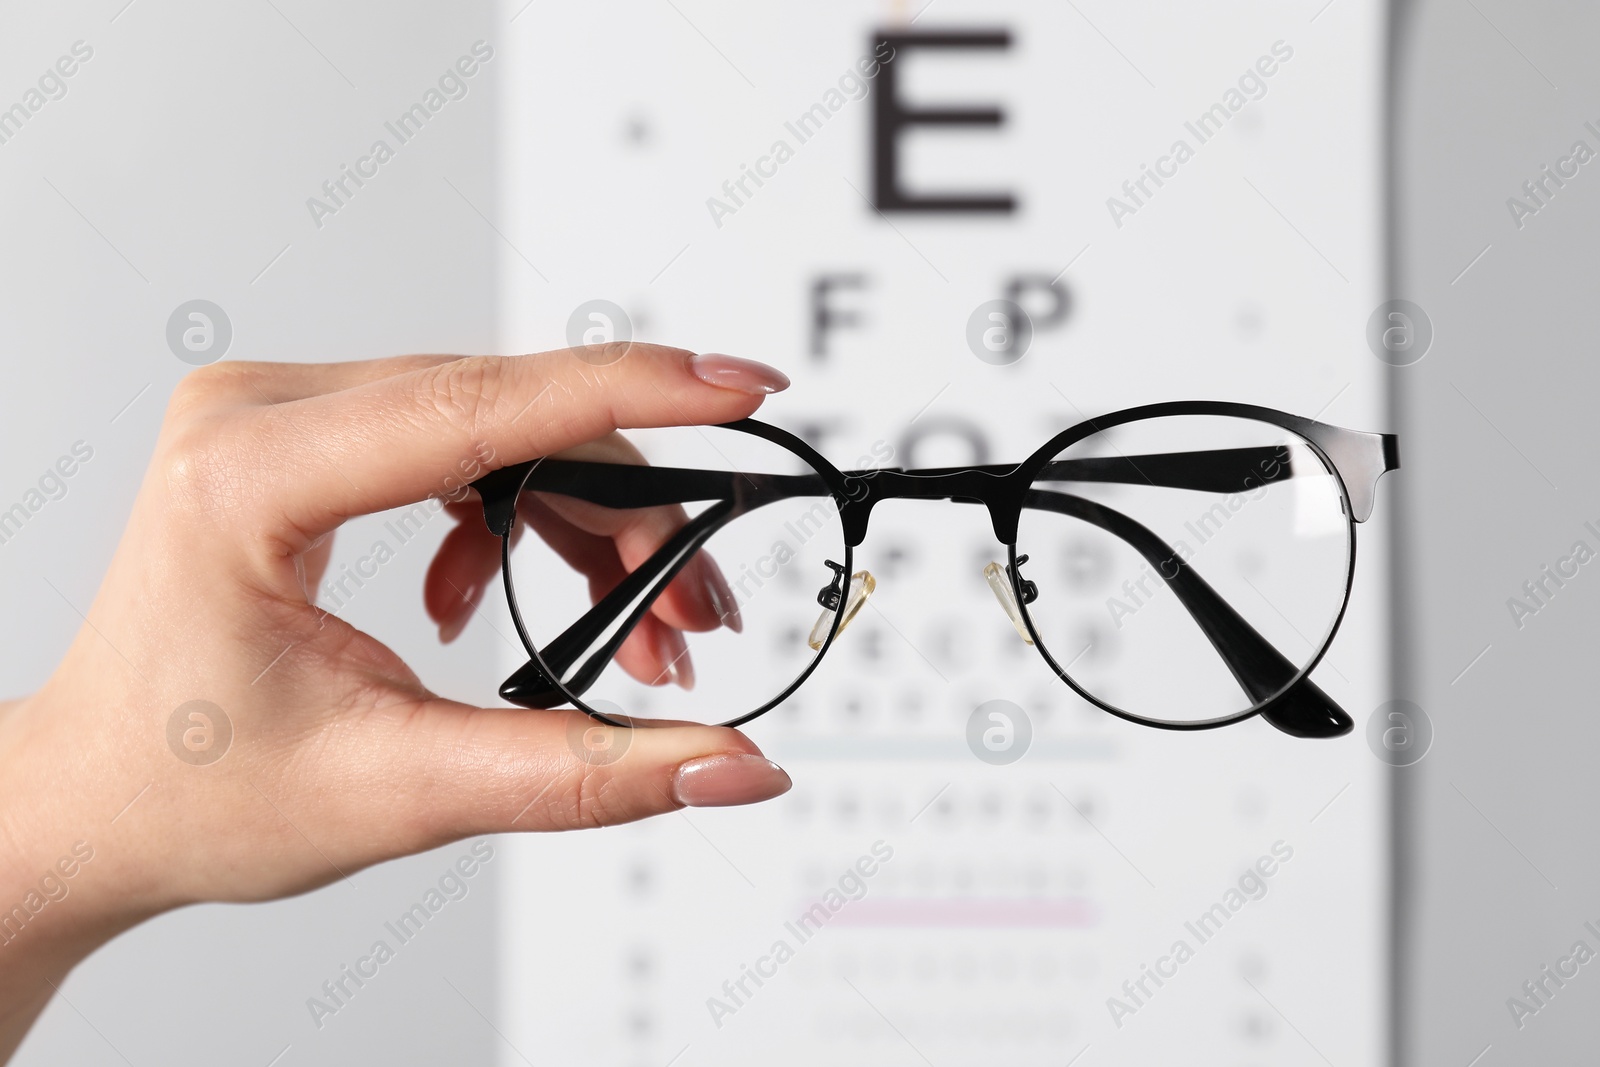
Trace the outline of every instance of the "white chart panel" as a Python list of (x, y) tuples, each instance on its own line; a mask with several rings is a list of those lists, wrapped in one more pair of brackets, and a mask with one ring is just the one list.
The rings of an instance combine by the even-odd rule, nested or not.
[[(1380, 367), (1363, 342), (1367, 316), (1381, 298), (1378, 143), (1382, 7), (1373, 0), (1296, 4), (931, 3), (920, 11), (890, 3), (767, 5), (670, 0), (556, 6), (512, 0), (494, 42), (508, 69), (501, 201), (485, 213), (503, 236), (504, 351), (562, 348), (574, 310), (600, 298), (625, 310), (635, 338), (767, 360), (794, 379), (758, 416), (804, 436), (841, 468), (1014, 462), (1083, 417), (1159, 400), (1216, 399), (1264, 404), (1357, 429), (1384, 430)], [(667, 1066), (766, 1063), (1272, 1064), (1381, 1063), (1385, 1046), (1386, 792), (1364, 732), (1385, 681), (1384, 490), (1376, 517), (1360, 530), (1360, 567), (1345, 626), (1315, 678), (1357, 721), (1355, 732), (1330, 742), (1293, 739), (1256, 720), (1210, 733), (1166, 733), (1121, 722), (1075, 697), (1017, 637), (983, 583), (982, 565), (1004, 558), (982, 509), (938, 503), (881, 504), (856, 561), (879, 578), (872, 603), (795, 697), (746, 729), (796, 780), (790, 795), (750, 810), (697, 810), (603, 833), (509, 840), (502, 995), (505, 1061)], [(968, 343), (968, 319), (982, 303), (1010, 296), (1034, 316), (1030, 348), (1009, 366), (979, 360)], [(895, 50), (897, 108), (996, 108), (1001, 121), (885, 130), (884, 83), (852, 77), (889, 38)], [(990, 699), (1022, 708), (1033, 737), (1020, 761), (992, 766), (968, 749), (968, 717)], [(889, 138), (901, 198), (1011, 197), (1012, 210), (904, 210), (885, 189), (878, 156)], [(1114, 631), (1107, 603), (1123, 578), (1090, 569), (1082, 626), (1088, 636)], [(1085, 566), (1066, 554), (1034, 564), (1049, 574)], [(759, 633), (747, 669), (767, 669)], [(828, 920), (799, 924), (821, 902)]]

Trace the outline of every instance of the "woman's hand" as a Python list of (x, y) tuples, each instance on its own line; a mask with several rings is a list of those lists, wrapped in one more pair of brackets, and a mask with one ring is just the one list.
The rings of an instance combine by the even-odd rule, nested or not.
[[(432, 694), (388, 647), (309, 602), (328, 560), (330, 535), (345, 519), (443, 495), (476, 474), (473, 463), (509, 464), (607, 439), (619, 427), (718, 423), (748, 416), (788, 380), (764, 365), (636, 343), (617, 361), (599, 366), (568, 350), (517, 358), (414, 357), (334, 365), (223, 363), (191, 373), (174, 395), (150, 466), (110, 569), (59, 669), (37, 694), (0, 708), (0, 1057), (10, 1052), (68, 969), (111, 936), (156, 913), (193, 902), (262, 900), (306, 891), (375, 863), (475, 834), (522, 830), (561, 830), (620, 823), (690, 805), (753, 803), (785, 792), (790, 779), (737, 730), (688, 725), (638, 730), (615, 763), (584, 762), (566, 740), (580, 713), (475, 708)], [(452, 531), (430, 573), (426, 605), (449, 640), (493, 578), (480, 518)], [(714, 624), (716, 578), (704, 574), (652, 619), (654, 644), (634, 651), (629, 669), (649, 676), (679, 630)], [(185, 763), (169, 745), (169, 723), (192, 700), (222, 708), (233, 734), (224, 759)], [(582, 517), (555, 516), (586, 537), (590, 560), (647, 554), (672, 526), (670, 515), (652, 529), (582, 531)], [(204, 730), (206, 720), (180, 717), (180, 728)]]

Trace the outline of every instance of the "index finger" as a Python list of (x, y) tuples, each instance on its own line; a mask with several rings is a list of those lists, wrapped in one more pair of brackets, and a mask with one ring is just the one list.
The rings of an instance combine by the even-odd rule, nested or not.
[(766, 395), (788, 387), (788, 378), (767, 365), (720, 354), (701, 354), (655, 345), (631, 344), (623, 357), (603, 366), (592, 363), (593, 350), (578, 349), (515, 357), (470, 357), (278, 406), (293, 434), (267, 444), (293, 453), (271, 455), (260, 473), (267, 487), (259, 503), (274, 535), (292, 553), (351, 517), (385, 510), (450, 492), (494, 469), (570, 448), (622, 428), (725, 423), (751, 415)]

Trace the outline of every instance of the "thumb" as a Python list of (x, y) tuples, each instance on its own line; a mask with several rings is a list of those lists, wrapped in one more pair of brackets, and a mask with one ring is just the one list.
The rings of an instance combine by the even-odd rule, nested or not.
[(786, 793), (793, 783), (785, 771), (767, 759), (747, 736), (731, 728), (683, 724), (650, 724), (630, 728), (606, 726), (575, 710), (480, 709), (438, 700), (407, 723), (414, 766), (393, 766), (426, 799), (431, 836), (451, 839), (485, 833), (568, 830), (620, 824), (687, 807), (729, 806), (760, 802)]

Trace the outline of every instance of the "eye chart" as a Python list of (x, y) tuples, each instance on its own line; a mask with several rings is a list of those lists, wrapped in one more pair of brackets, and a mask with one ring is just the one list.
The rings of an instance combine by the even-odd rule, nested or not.
[[(757, 416), (804, 436), (841, 468), (1014, 462), (1083, 417), (1159, 400), (1218, 399), (1262, 404), (1362, 430), (1385, 430), (1381, 366), (1364, 345), (1365, 322), (1380, 299), (1379, 136), (1383, 10), (1371, 0), (1297, 4), (837, 3), (777, 6), (669, 0), (550, 6), (510, 0), (493, 46), (504, 58), (501, 200), (485, 213), (505, 239), (500, 280), (504, 351), (562, 348), (591, 329), (773, 362), (795, 380)], [(1340, 635), (1314, 677), (1357, 721), (1352, 734), (1323, 743), (1290, 738), (1255, 720), (1210, 733), (1166, 733), (1121, 722), (1077, 698), (1019, 638), (984, 583), (984, 565), (1006, 559), (981, 508), (894, 501), (879, 508), (856, 560), (878, 578), (871, 603), (794, 698), (746, 729), (796, 780), (788, 796), (751, 810), (696, 810), (601, 833), (510, 840), (501, 959), (505, 1061), (680, 1065), (768, 1063), (1301, 1064), (1382, 1062), (1386, 1045), (1387, 795), (1365, 726), (1385, 697), (1385, 495), (1360, 540), (1355, 592)], [(1033, 567), (1082, 588), (1085, 634), (1114, 630), (1104, 602), (1119, 578), (1068, 552)], [(990, 301), (1010, 301), (1027, 311), (1030, 335), (996, 351), (982, 343)], [(973, 712), (995, 700), (1008, 711), (1008, 751), (968, 743)], [(762, 635), (752, 635), (750, 671), (763, 670)]]

